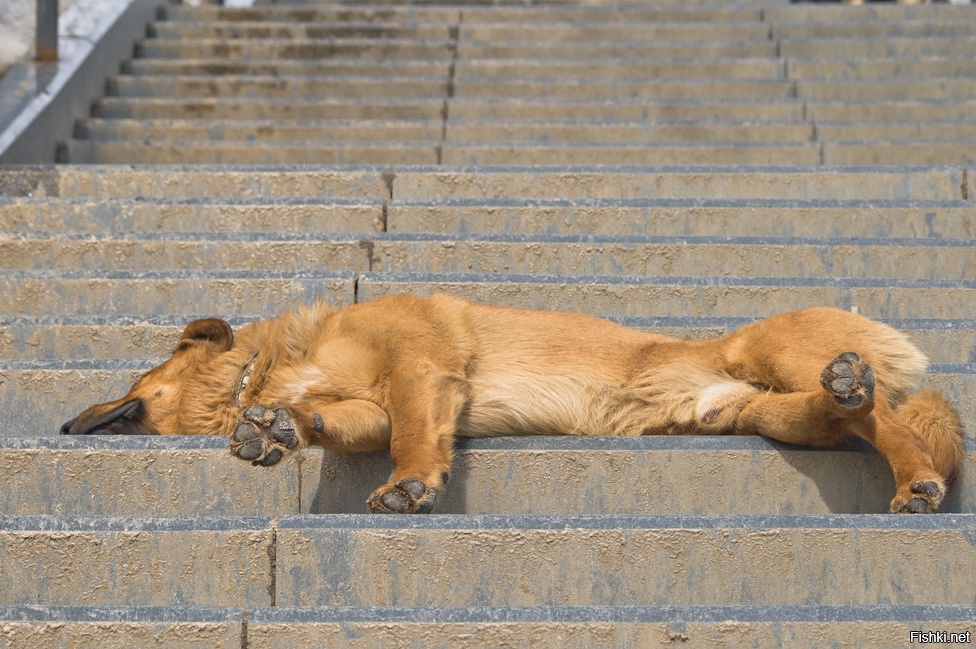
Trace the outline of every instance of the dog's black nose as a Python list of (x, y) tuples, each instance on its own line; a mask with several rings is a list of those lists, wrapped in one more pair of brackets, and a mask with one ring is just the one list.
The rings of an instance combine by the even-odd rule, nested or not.
[(71, 434), (70, 430), (76, 421), (77, 417), (66, 422), (61, 426), (60, 430), (60, 434), (63, 435)]

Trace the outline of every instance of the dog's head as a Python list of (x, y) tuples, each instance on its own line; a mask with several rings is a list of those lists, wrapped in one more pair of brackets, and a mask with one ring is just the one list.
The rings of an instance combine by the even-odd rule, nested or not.
[(172, 435), (181, 434), (178, 414), (187, 379), (215, 356), (229, 350), (233, 343), (233, 332), (229, 324), (220, 319), (208, 318), (191, 322), (184, 331), (176, 349), (167, 361), (151, 370), (139, 379), (122, 399), (92, 406), (61, 426), (61, 434), (81, 435), (96, 434), (148, 435)]

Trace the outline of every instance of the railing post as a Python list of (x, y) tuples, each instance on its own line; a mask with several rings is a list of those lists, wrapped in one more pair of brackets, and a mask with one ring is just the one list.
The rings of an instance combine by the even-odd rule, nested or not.
[(36, 0), (35, 60), (42, 61), (56, 61), (58, 57), (58, 0)]

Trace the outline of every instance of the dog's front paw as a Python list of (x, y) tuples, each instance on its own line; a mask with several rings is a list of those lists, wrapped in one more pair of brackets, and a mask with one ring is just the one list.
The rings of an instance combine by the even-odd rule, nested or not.
[(367, 500), (367, 507), (370, 513), (429, 513), (432, 509), (437, 492), (418, 479), (406, 479), (393, 484), (387, 484), (373, 492)]
[(899, 489), (889, 508), (892, 513), (932, 513), (936, 511), (946, 494), (946, 488), (942, 479), (937, 476), (931, 476), (914, 479), (906, 488)]
[(287, 410), (280, 408), (272, 410), (261, 405), (251, 405), (238, 421), (230, 439), (231, 453), (244, 460), (251, 461), (253, 465), (271, 466), (279, 462), (287, 452), (295, 448), (299, 441), (292, 416)]

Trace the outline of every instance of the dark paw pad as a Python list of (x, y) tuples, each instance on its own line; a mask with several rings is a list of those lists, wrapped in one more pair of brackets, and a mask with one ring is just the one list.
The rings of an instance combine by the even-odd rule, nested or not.
[(286, 409), (277, 409), (272, 412), (263, 406), (255, 404), (246, 409), (231, 436), (230, 445), (232, 453), (256, 466), (270, 466), (279, 462), (284, 456), (285, 451), (295, 448), (299, 441), (292, 417)]
[(854, 409), (859, 408), (865, 401), (873, 399), (874, 390), (876, 381), (873, 369), (867, 364), (861, 361), (860, 357), (854, 352), (846, 352), (832, 360), (822, 372), (821, 377), (821, 384), (824, 389), (833, 395), (834, 400), (843, 407)]
[(918, 497), (910, 499), (899, 511), (899, 513), (909, 513), (920, 514), (929, 513), (930, 509), (928, 502), (923, 498)]
[(387, 486), (379, 489), (371, 495), (367, 501), (367, 508), (372, 513), (428, 513), (432, 510), (436, 494), (435, 490), (428, 488), (422, 480), (415, 479), (401, 480), (391, 487)]

